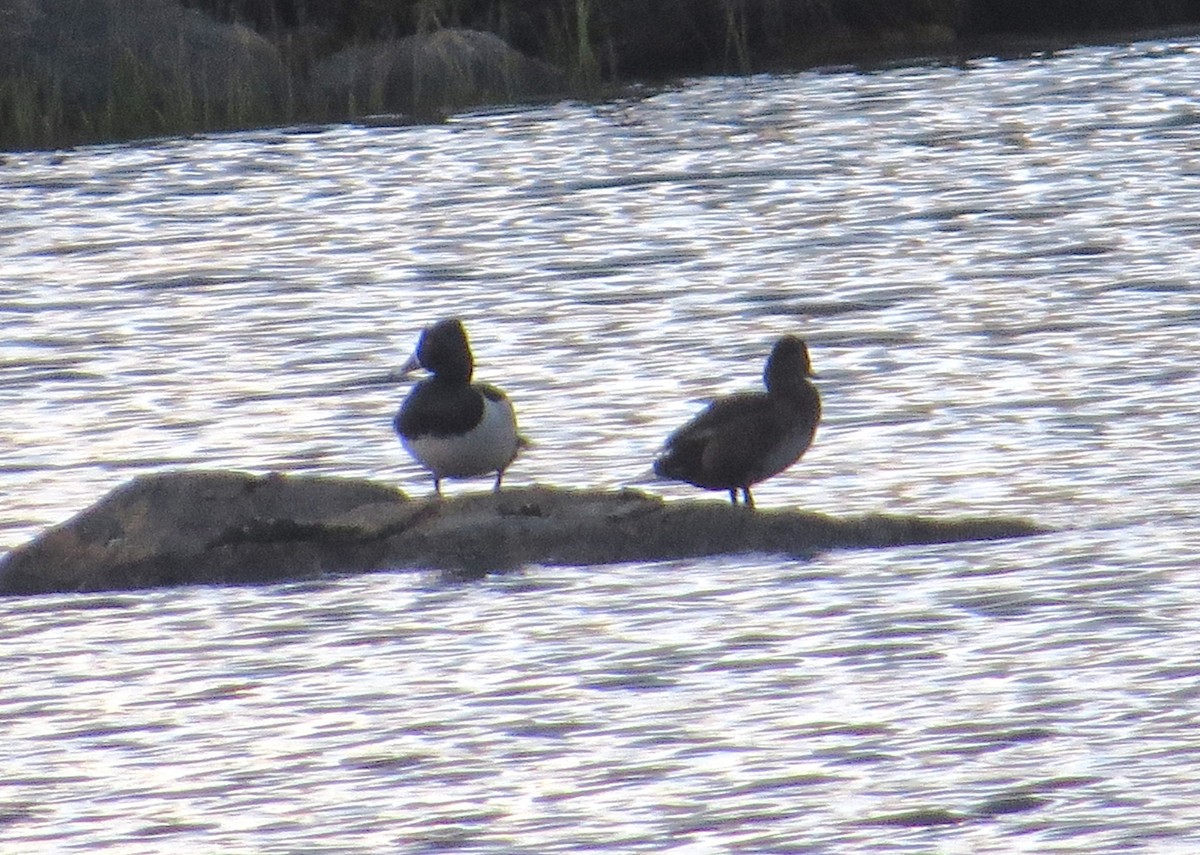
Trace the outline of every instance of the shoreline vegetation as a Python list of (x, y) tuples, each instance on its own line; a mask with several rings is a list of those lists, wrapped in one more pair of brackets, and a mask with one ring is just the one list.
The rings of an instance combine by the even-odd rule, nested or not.
[(1200, 0), (817, 0), (0, 0), (0, 150), (32, 150), (240, 129), (364, 120), (398, 123), (438, 121), (449, 112), (481, 105), (611, 97), (638, 83), (660, 84), (687, 75), (780, 72), (827, 66), (867, 67), (914, 62), (961, 62), (973, 56), (1033, 54), (1088, 43), (1111, 43), (1200, 32)]

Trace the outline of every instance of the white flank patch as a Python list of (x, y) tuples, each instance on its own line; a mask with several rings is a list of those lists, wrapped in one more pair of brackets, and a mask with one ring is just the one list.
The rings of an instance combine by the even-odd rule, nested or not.
[(428, 435), (413, 439), (402, 438), (402, 444), (415, 459), (438, 478), (461, 478), (477, 476), (499, 471), (512, 462), (518, 451), (518, 437), (513, 408), (506, 398), (494, 401), (485, 397), (483, 420), (469, 433), (459, 436), (436, 437)]

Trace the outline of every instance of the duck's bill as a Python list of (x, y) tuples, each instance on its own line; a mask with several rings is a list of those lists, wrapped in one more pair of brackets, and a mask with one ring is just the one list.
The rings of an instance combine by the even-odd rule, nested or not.
[(421, 368), (421, 365), (415, 352), (401, 367), (396, 374), (401, 377), (406, 376)]
[(404, 380), (421, 366), (415, 354), (399, 368), (389, 371), (385, 378), (387, 382), (395, 382)]

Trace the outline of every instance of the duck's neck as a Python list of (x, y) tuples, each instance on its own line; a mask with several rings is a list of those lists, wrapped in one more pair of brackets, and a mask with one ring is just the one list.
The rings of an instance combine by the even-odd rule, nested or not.
[(806, 396), (811, 385), (807, 375), (793, 369), (789, 370), (777, 365), (769, 364), (764, 372), (764, 382), (769, 394), (787, 398), (794, 398)]
[(440, 371), (432, 377), (433, 382), (440, 386), (465, 386), (470, 384), (472, 373), (459, 371)]

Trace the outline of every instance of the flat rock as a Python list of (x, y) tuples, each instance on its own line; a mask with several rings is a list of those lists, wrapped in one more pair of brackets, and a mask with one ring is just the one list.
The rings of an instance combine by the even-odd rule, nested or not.
[(751, 510), (712, 499), (667, 502), (637, 490), (591, 491), (536, 486), (443, 499), (412, 499), (396, 488), (364, 480), (215, 471), (177, 471), (141, 476), (115, 489), (94, 505), (8, 554), (0, 564), (0, 594), (117, 590), (193, 584), (246, 584), (382, 569), (438, 569), (474, 575), (530, 564), (597, 564), (759, 552), (801, 557), (832, 548), (863, 548), (1021, 537), (1046, 531), (1027, 520), (992, 517), (940, 519), (893, 515), (872, 515), (842, 518), (794, 510)]

